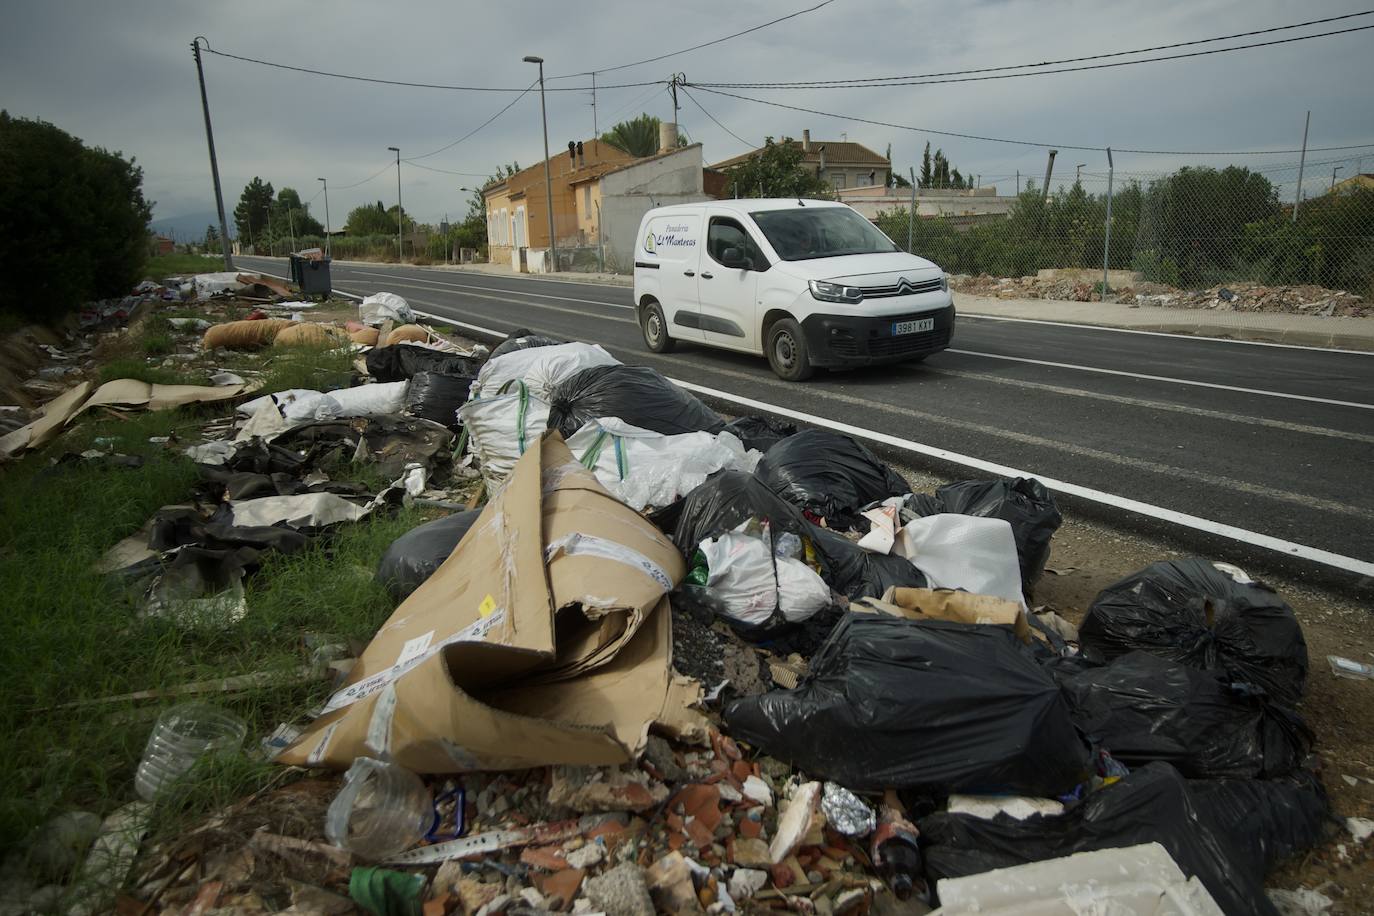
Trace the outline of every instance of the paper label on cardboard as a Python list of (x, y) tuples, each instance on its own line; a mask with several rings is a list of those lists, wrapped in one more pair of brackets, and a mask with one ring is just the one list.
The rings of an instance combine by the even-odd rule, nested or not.
[(491, 594), (487, 594), (478, 607), (479, 615), (483, 618), (489, 617), (496, 609), (496, 602)]
[(308, 756), (306, 761), (308, 765), (317, 765), (323, 760), (326, 754), (333, 735), (339, 723), (335, 722), (325, 729), (318, 743)]
[(391, 683), (383, 689), (374, 705), (364, 743), (384, 760), (389, 757), (391, 745), (391, 730), (397, 704), (395, 683)]
[(408, 640), (403, 646), (397, 660), (396, 665), (404, 665), (412, 659), (421, 656), (429, 647), (435, 632), (432, 630)]
[(570, 556), (587, 555), (619, 562), (637, 569), (653, 578), (667, 594), (673, 590), (673, 582), (666, 572), (649, 558), (627, 546), (601, 538), (575, 533), (571, 533), (548, 545), (545, 551), (545, 563), (549, 562), (560, 553)]

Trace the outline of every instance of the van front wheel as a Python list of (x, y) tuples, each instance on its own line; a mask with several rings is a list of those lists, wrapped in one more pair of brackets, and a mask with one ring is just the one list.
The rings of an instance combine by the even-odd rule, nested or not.
[(651, 301), (643, 307), (641, 318), (641, 326), (644, 341), (649, 350), (656, 353), (671, 353), (675, 347), (676, 341), (668, 335), (666, 321), (660, 305), (656, 302)]
[(776, 321), (770, 328), (767, 339), (767, 354), (771, 367), (780, 378), (789, 381), (802, 381), (812, 376), (814, 370), (810, 361), (805, 337), (799, 324), (794, 319), (787, 318)]

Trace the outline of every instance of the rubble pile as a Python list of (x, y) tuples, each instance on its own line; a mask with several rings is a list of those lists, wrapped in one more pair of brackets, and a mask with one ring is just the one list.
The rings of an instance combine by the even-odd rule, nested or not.
[[(238, 752), (232, 715), (207, 705), (171, 707), (155, 725), (124, 822), (82, 825), (81, 869), (102, 868), (104, 905), (139, 913), (605, 914), (698, 916), (771, 910), (831, 916), (888, 912), (1158, 912), (1138, 891), (1157, 886), (1198, 913), (1275, 913), (1263, 880), (1283, 860), (1320, 842), (1331, 818), (1300, 706), (1309, 662), (1301, 628), (1285, 601), (1239, 569), (1198, 558), (1158, 563), (1101, 592), (1079, 628), (1032, 601), (1061, 519), (1053, 494), (1035, 479), (962, 481), (923, 495), (854, 438), (757, 417), (727, 419), (653, 370), (623, 366), (602, 348), (518, 332), (493, 350), (460, 347), (425, 328), (389, 339), (415, 318), (399, 295), (365, 299), (357, 316), (379, 344), (324, 330), (326, 344), (359, 353), (353, 386), (278, 392), (248, 400), (186, 447), (203, 478), (190, 506), (167, 507), (105, 560), (125, 581), (146, 581), (147, 609), (188, 626), (221, 625), (243, 613), (242, 584), (264, 550), (286, 551), (404, 501), (452, 511), (394, 541), (376, 572), (396, 607), (362, 651), (321, 638), (312, 676), (331, 679), (329, 698), (247, 745), (283, 767), (283, 781), (173, 838), (140, 845), (148, 807), (205, 754)], [(370, 489), (330, 478), (340, 461), (374, 465), (388, 484)]]
[[(1137, 278), (1130, 283), (1111, 286), (1107, 301), (1120, 304), (1173, 308), (1314, 315), (1322, 317), (1374, 317), (1374, 305), (1358, 294), (1311, 285), (1267, 285), (1246, 281), (1227, 282), (1204, 289), (1179, 289), (1141, 279)], [(949, 276), (951, 289), (970, 295), (1006, 299), (1042, 299), (1085, 302), (1101, 301), (1099, 272), (1095, 279), (1089, 271), (1080, 271), (1078, 276), (1000, 278), (983, 275), (974, 276), (959, 274)]]

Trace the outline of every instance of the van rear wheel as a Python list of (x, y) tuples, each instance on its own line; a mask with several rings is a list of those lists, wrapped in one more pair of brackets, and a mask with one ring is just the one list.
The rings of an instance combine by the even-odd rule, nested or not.
[(810, 360), (805, 337), (799, 324), (791, 318), (777, 320), (770, 328), (767, 340), (767, 355), (773, 371), (781, 378), (788, 381), (802, 381), (810, 377), (814, 370)]
[(666, 319), (658, 302), (651, 301), (642, 309), (641, 320), (641, 327), (644, 340), (649, 350), (656, 353), (668, 353), (674, 350), (676, 341), (668, 335)]

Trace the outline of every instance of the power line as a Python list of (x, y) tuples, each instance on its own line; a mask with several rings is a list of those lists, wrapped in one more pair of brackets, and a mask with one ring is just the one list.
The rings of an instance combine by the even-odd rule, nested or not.
[(401, 160), (413, 164), (416, 160), (427, 158), (447, 150), (465, 141), (492, 123), (512, 107), (538, 83), (536, 79), (523, 91), (503, 107), (476, 128), (459, 138), (446, 145), (428, 153)]
[[(820, 9), (835, 0), (823, 0), (818, 4), (729, 35), (707, 41), (696, 45), (645, 59), (612, 67), (599, 67), (594, 70), (598, 74), (620, 70), (666, 59), (666, 58), (701, 49), (752, 33), (777, 24)], [(548, 79), (564, 79), (576, 76), (589, 75), (593, 70), (550, 77)]]
[[(457, 91), (486, 92), (510, 92), (522, 94), (528, 90), (520, 87), (500, 87), (438, 84), (395, 80), (325, 71), (253, 58), (215, 50), (206, 46), (202, 50), (218, 56), (268, 67), (326, 77), (379, 84), (405, 87)], [(602, 86), (597, 89), (631, 88), (644, 86), (666, 84), (667, 80), (658, 80)], [(590, 90), (590, 86), (571, 87), (549, 87), (547, 91), (573, 92)]]
[[(773, 101), (754, 98), (707, 87), (700, 84), (687, 84), (702, 91), (764, 105), (848, 121), (922, 133), (965, 139), (1043, 148), (1050, 148), (1100, 152), (1103, 147), (1057, 143), (1051, 143), (985, 136), (908, 125), (831, 112)], [(1197, 156), (1224, 155), (1229, 156), (1252, 155), (1295, 154), (1302, 151), (1295, 149), (1260, 151), (1195, 151), (1128, 149), (1113, 147), (1114, 152), (1135, 154)], [(1374, 147), (1374, 143), (1342, 146), (1308, 148), (1307, 152), (1321, 152)]]
[[(1326, 32), (1248, 44), (1133, 60), (1013, 73), (1001, 73), (979, 76), (962, 76), (947, 78), (875, 78), (871, 80), (857, 80), (846, 84), (796, 83), (787, 84), (735, 83), (688, 83), (704, 90), (709, 86), (738, 88), (785, 89), (835, 89), (930, 85), (997, 80), (1115, 68), (1150, 63), (1198, 57), (1327, 37), (1374, 29), (1374, 25), (1364, 25)], [(880, 79), (890, 80), (883, 82), (876, 82)]]
[[(944, 77), (969, 75), (1061, 65), (1115, 57), (1134, 55), (1265, 34), (1370, 15), (1374, 14), (1371, 10), (1264, 29), (1137, 49), (1023, 64), (900, 76), (783, 82), (712, 82), (699, 85), (726, 88), (821, 88), (837, 86), (882, 83), (899, 80), (922, 80)], [(1322, 37), (1315, 35), (1302, 37)]]
[(659, 91), (657, 87), (638, 97), (630, 103), (619, 108), (615, 113), (610, 116), (612, 123), (621, 114), (630, 109), (641, 105), (655, 95)]
[(684, 87), (683, 92), (705, 115), (719, 127), (739, 142), (752, 149), (756, 146), (733, 132), (716, 118), (697, 101)]
[(336, 186), (333, 190), (338, 191), (348, 190), (359, 187), (373, 180), (394, 166), (394, 160), (387, 163), (380, 169), (367, 178), (359, 182), (344, 186)]
[[(410, 162), (412, 166), (432, 172), (448, 174), (469, 177), (489, 178), (489, 175), (482, 173), (474, 173), (457, 171), (424, 165), (418, 163)], [(409, 162), (403, 158), (402, 162)]]

